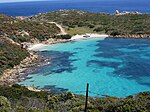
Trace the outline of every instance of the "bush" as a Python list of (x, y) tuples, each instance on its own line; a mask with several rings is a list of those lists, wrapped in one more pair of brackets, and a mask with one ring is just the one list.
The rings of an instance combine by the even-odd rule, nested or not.
[[(148, 25), (150, 22), (150, 14), (132, 15), (119, 15), (121, 16), (107, 14), (99, 13), (88, 12), (75, 10), (71, 11), (60, 11), (52, 12), (40, 15), (37, 16), (33, 18), (33, 20), (44, 21), (42, 20), (50, 21), (54, 21), (59, 23), (65, 26), (66, 27), (74, 28), (75, 26), (89, 28), (95, 28), (93, 32), (95, 31), (96, 32), (106, 31), (107, 34), (111, 34), (109, 33), (112, 32), (113, 29), (120, 32), (120, 34), (126, 35), (135, 34), (146, 34), (150, 35), (150, 25)], [(62, 16), (63, 13), (67, 14), (67, 16)], [(87, 33), (86, 31), (83, 33)], [(114, 33), (115, 35), (117, 34), (115, 33)], [(72, 30), (74, 30), (73, 28)], [(99, 28), (96, 28), (97, 27)]]
[(96, 26), (91, 24), (87, 26), (90, 28), (94, 28)]
[(116, 31), (114, 31), (110, 33), (110, 35), (115, 36), (120, 35), (120, 32)]
[(67, 34), (65, 35), (56, 35), (50, 38), (61, 39), (71, 39), (71, 35)]
[(102, 27), (97, 27), (99, 28), (96, 28), (92, 31), (100, 32), (104, 30)]
[(10, 106), (11, 108), (10, 103), (6, 97), (2, 96), (0, 96), (0, 112), (8, 112), (11, 110)]
[(15, 67), (13, 66), (17, 65), (24, 59), (28, 56), (29, 56), (29, 54), (26, 50), (21, 48), (22, 47), (14, 44), (13, 44), (5, 39), (6, 38), (0, 37), (0, 53), (1, 51), (0, 56), (0, 75), (2, 75), (3, 71), (10, 68)]

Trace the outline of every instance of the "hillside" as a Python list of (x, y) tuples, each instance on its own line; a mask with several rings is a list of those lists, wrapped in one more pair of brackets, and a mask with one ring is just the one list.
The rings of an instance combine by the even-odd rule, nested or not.
[[(3, 112), (9, 112), (10, 110), (14, 112), (77, 112), (84, 111), (85, 97), (83, 96), (77, 95), (73, 95), (73, 94), (69, 92), (67, 93), (63, 93), (58, 95), (54, 95), (46, 92), (36, 92), (30, 91), (24, 87), (22, 87), (18, 85), (14, 85), (11, 87), (0, 87), (0, 111)], [(129, 96), (125, 98), (108, 97), (100, 98), (95, 98), (89, 97), (88, 108), (88, 112), (149, 112), (150, 108), (150, 93), (148, 92), (144, 92), (133, 96)]]
[(131, 37), (135, 35), (138, 36), (143, 35), (143, 37), (150, 37), (150, 14), (137, 14), (119, 15), (114, 15), (99, 13), (86, 12), (82, 11), (72, 10), (59, 10), (61, 11), (51, 12), (34, 16), (30, 18), (31, 20), (36, 21), (53, 21), (63, 25), (63, 26), (67, 31), (70, 34), (74, 35), (76, 34), (91, 33), (95, 32), (96, 33), (105, 33), (114, 36), (120, 35), (125, 36), (131, 36)]
[(6, 15), (0, 14), (0, 75), (2, 74), (4, 70), (11, 68), (18, 64), (29, 55), (28, 51), (24, 50), (26, 49), (21, 48), (20, 44), (23, 42), (32, 42), (36, 40), (41, 41), (47, 40), (47, 39), (56, 37), (55, 35), (59, 33), (60, 33), (60, 28), (58, 28), (55, 24), (51, 23), (43, 22), (37, 22), (21, 20), (11, 17)]
[(14, 40), (14, 41), (19, 43), (24, 42), (32, 42), (32, 41), (37, 39), (41, 41), (47, 40), (48, 39), (52, 37), (60, 32), (60, 30), (55, 24), (44, 22), (37, 22), (21, 20), (4, 15), (0, 15), (0, 34), (3, 35), (5, 34), (6, 35), (10, 38)]
[(28, 56), (29, 56), (29, 53), (24, 49), (23, 49), (18, 45), (12, 43), (5, 38), (4, 37), (0, 37), (0, 75), (2, 74), (4, 70), (11, 68), (16, 65), (17, 65), (24, 59)]

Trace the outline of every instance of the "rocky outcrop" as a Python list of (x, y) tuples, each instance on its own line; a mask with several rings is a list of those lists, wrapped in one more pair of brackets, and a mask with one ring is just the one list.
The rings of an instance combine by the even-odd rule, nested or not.
[(148, 34), (129, 34), (125, 35), (118, 35), (114, 36), (110, 35), (112, 37), (113, 37), (120, 38), (118, 37), (125, 38), (150, 38), (150, 35)]
[(10, 85), (15, 83), (21, 80), (21, 78), (25, 77), (25, 75), (28, 75), (23, 72), (25, 71), (31, 67), (37, 66), (39, 63), (37, 62), (41, 61), (41, 57), (40, 57), (36, 55), (30, 55), (30, 56), (26, 58), (22, 61), (21, 62), (19, 65), (15, 66), (11, 69), (9, 69), (5, 70), (3, 74), (0, 78), (0, 85)]

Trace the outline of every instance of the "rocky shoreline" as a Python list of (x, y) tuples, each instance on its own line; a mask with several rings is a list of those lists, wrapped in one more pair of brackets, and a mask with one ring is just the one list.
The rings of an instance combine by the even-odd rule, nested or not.
[[(30, 54), (30, 56), (25, 58), (25, 59), (21, 61), (19, 65), (17, 65), (10, 69), (6, 69), (3, 73), (1, 77), (0, 75), (0, 85), (12, 85), (25, 79), (27, 75), (37, 69), (35, 68), (41, 66), (42, 66), (48, 63), (46, 62), (50, 60), (45, 58), (47, 57), (42, 57), (36, 54), (36, 53), (40, 51), (31, 50), (27, 48), (24, 49), (27, 49)], [(23, 46), (27, 46), (24, 44), (29, 44), (31, 46), (37, 44), (50, 44), (63, 43), (71, 41), (72, 40), (64, 39), (48, 39), (48, 40), (41, 42), (36, 40), (32, 42), (34, 43), (23, 43)]]
[(9, 69), (5, 70), (1, 77), (0, 78), (0, 85), (12, 85), (16, 83), (17, 82), (24, 80), (27, 75), (32, 72), (37, 68), (35, 67), (42, 66), (45, 60), (46, 61), (46, 59), (44, 59), (44, 58), (34, 54), (33, 55), (29, 55), (31, 56), (25, 58), (24, 60), (20, 62), (20, 64), (15, 66), (11, 69)]
[(130, 34), (126, 35), (114, 35), (116, 36), (111, 35), (109, 36), (116, 38), (129, 38), (142, 39), (142, 38), (145, 39), (150, 39), (150, 35), (146, 34), (137, 34), (139, 35), (133, 34), (132, 35)]
[[(10, 86), (16, 83), (17, 82), (21, 82), (19, 81), (25, 80), (26, 76), (31, 73), (35, 71), (37, 67), (46, 65), (48, 60), (50, 59), (46, 59), (46, 57), (42, 57), (38, 55), (35, 54), (40, 51), (30, 50), (28, 50), (28, 51), (30, 54), (30, 56), (25, 58), (23, 61), (21, 61), (19, 65), (17, 65), (10, 69), (6, 69), (3, 73), (1, 77), (0, 75), (0, 85), (10, 85)], [(37, 44), (50, 44), (63, 43), (71, 41), (72, 40), (64, 39), (49, 39), (47, 40), (42, 42), (36, 41), (32, 43), (24, 43), (26, 44), (30, 44), (30, 46)]]

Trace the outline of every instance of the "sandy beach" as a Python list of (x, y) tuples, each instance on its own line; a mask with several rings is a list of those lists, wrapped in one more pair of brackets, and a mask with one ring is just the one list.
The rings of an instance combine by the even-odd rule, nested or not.
[(73, 36), (71, 39), (72, 40), (84, 39), (95, 38), (105, 38), (109, 36), (110, 35), (102, 34), (95, 34), (91, 33), (93, 34), (87, 33), (86, 34), (78, 35)]
[(86, 34), (78, 35), (78, 34), (74, 36), (71, 37), (71, 39), (56, 39), (58, 40), (54, 39), (48, 39), (48, 40), (41, 43), (36, 43), (30, 44), (30, 46), (28, 48), (29, 51), (39, 51), (36, 49), (43, 47), (44, 47), (50, 44), (63, 43), (71, 41), (79, 40), (86, 39), (99, 38), (103, 39), (107, 37), (109, 37), (109, 35), (103, 34), (95, 34), (91, 33), (93, 34), (87, 33)]
[(28, 49), (29, 50), (34, 50), (39, 48), (42, 47), (46, 46), (46, 44), (42, 44), (39, 43), (35, 44), (31, 44)]

